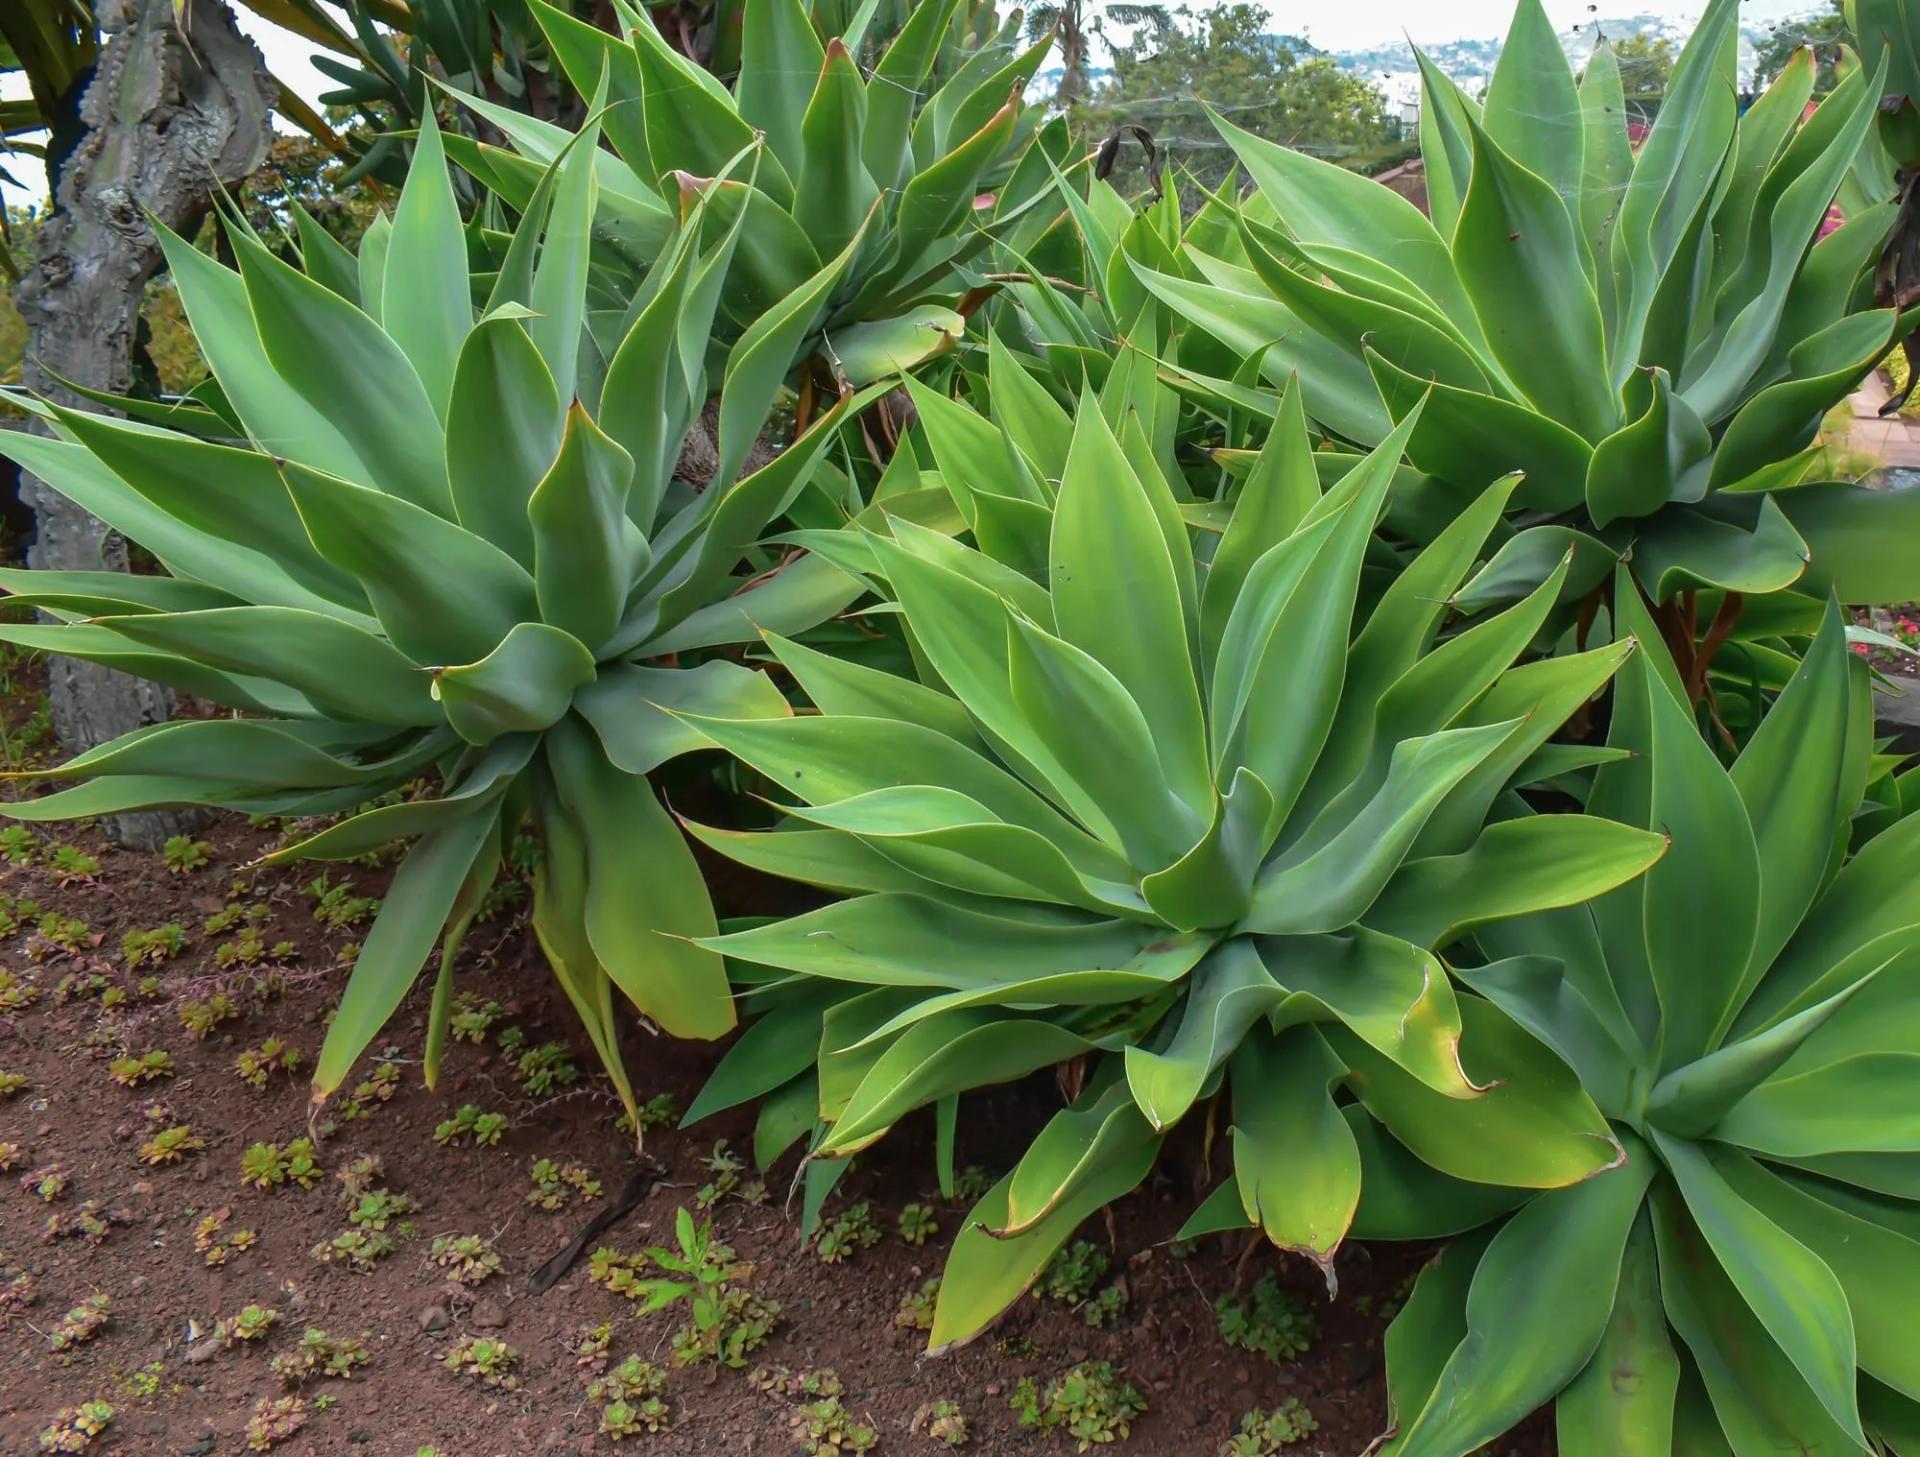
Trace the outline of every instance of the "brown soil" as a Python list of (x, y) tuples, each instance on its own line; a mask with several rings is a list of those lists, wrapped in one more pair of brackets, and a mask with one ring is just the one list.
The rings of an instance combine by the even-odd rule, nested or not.
[[(274, 842), (273, 833), (230, 818), (212, 826), (213, 864), (191, 875), (169, 875), (159, 856), (115, 850), (94, 832), (40, 834), (35, 865), (0, 869), (0, 892), (89, 922), (91, 946), (76, 954), (50, 950), (26, 926), (0, 944), (0, 966), (37, 989), (37, 1000), (0, 1024), (0, 1070), (25, 1074), (29, 1088), (0, 1105), (0, 1139), (25, 1146), (0, 1191), (0, 1290), (14, 1268), (31, 1274), (38, 1298), (9, 1317), (0, 1301), (0, 1453), (25, 1453), (57, 1409), (98, 1398), (114, 1405), (114, 1424), (91, 1451), (204, 1456), (245, 1451), (244, 1425), (257, 1399), (284, 1392), (267, 1365), (310, 1325), (363, 1340), (372, 1359), (350, 1380), (308, 1384), (306, 1398), (330, 1397), (277, 1452), (409, 1457), (428, 1443), (443, 1457), (640, 1452), (695, 1454), (795, 1453), (789, 1402), (754, 1388), (741, 1372), (676, 1368), (668, 1385), (672, 1429), (615, 1445), (602, 1435), (570, 1343), (589, 1324), (614, 1322), (613, 1359), (637, 1352), (666, 1368), (675, 1313), (636, 1319), (625, 1301), (588, 1281), (585, 1261), (547, 1293), (531, 1294), (527, 1275), (569, 1239), (599, 1203), (543, 1214), (523, 1202), (534, 1158), (584, 1161), (612, 1195), (627, 1179), (633, 1155), (582, 1049), (578, 1090), (539, 1100), (522, 1094), (511, 1062), (491, 1045), (452, 1044), (437, 1096), (417, 1076), (427, 984), (423, 981), (383, 1038), (405, 1066), (398, 1093), (324, 1138), (320, 1186), (261, 1192), (240, 1184), (241, 1153), (251, 1141), (297, 1138), (308, 1122), (305, 1075), (277, 1074), (258, 1092), (235, 1075), (235, 1055), (274, 1034), (312, 1054), (343, 975), (337, 947), (360, 931), (321, 928), (301, 890), (318, 866), (258, 872), (249, 898), (271, 908), (265, 939), (297, 946), (279, 966), (222, 972), (202, 925), (240, 869)], [(945, 1451), (909, 1426), (924, 1402), (957, 1400), (981, 1454), (1072, 1452), (1068, 1439), (1018, 1429), (1007, 1399), (1025, 1375), (1041, 1381), (1082, 1358), (1113, 1360), (1151, 1404), (1121, 1452), (1212, 1457), (1246, 1410), (1299, 1396), (1320, 1421), (1315, 1435), (1287, 1449), (1304, 1457), (1353, 1457), (1385, 1424), (1381, 1313), (1426, 1252), (1388, 1247), (1349, 1250), (1340, 1261), (1341, 1300), (1329, 1306), (1314, 1274), (1233, 1238), (1214, 1238), (1180, 1259), (1165, 1244), (1192, 1203), (1196, 1170), (1170, 1159), (1145, 1190), (1081, 1232), (1110, 1250), (1131, 1299), (1116, 1327), (1096, 1331), (1063, 1306), (1026, 1298), (987, 1337), (939, 1360), (922, 1357), (924, 1337), (895, 1325), (901, 1299), (937, 1270), (963, 1208), (940, 1207), (941, 1234), (916, 1250), (892, 1232), (901, 1203), (932, 1196), (931, 1137), (918, 1125), (902, 1128), (844, 1181), (828, 1211), (870, 1198), (884, 1241), (832, 1267), (799, 1246), (797, 1212), (783, 1207), (795, 1155), (769, 1173), (770, 1202), (722, 1201), (715, 1227), (755, 1268), (750, 1288), (782, 1306), (781, 1327), (756, 1361), (839, 1372), (847, 1408), (879, 1429), (881, 1454)], [(576, 1045), (568, 1014), (523, 928), (512, 919), (470, 943), (458, 985), (504, 1007), (499, 1024)], [(333, 1173), (364, 1153), (381, 1157), (389, 1185), (419, 1202), (410, 1235), (370, 1274), (315, 1261), (309, 1249), (346, 1227)], [(1306, 1357), (1281, 1367), (1220, 1340), (1213, 1301), (1272, 1268), (1315, 1307), (1322, 1333)], [(750, 1147), (750, 1114), (648, 1135), (647, 1148), (669, 1171), (641, 1206), (599, 1240), (627, 1252), (670, 1241), (675, 1208), (691, 1202), (715, 1138)], [(1004, 1169), (1058, 1100), (1039, 1082), (970, 1102), (960, 1132), (960, 1162)], [(103, 1009), (97, 987), (61, 998), (62, 979), (133, 988), (120, 948), (123, 933), (172, 921), (186, 928), (188, 947), (160, 971), (159, 998)], [(452, 1342), (503, 1315), (502, 1336), (519, 1352), (519, 1389), (491, 1392), (442, 1368)], [(629, 1047), (636, 1088), (689, 1101), (718, 1051), (649, 1039)], [(505, 1271), (470, 1293), (450, 1290), (426, 1256), (434, 1234), (493, 1236)], [(512, 1127), (497, 1149), (440, 1147), (431, 1131), (463, 1101), (512, 1114)], [(111, 1327), (66, 1355), (48, 1350), (60, 1314), (96, 1291), (112, 1296)], [(45, 1223), (92, 1199), (127, 1216), (102, 1243), (41, 1240)], [(210, 1269), (194, 1245), (201, 1218), (220, 1209), (259, 1243)], [(147, 1168), (136, 1152), (154, 1127), (187, 1122), (207, 1146), (173, 1167)], [(262, 1342), (228, 1350), (204, 1339), (250, 1301), (278, 1309), (280, 1321)], [(180, 1004), (225, 989), (244, 1013), (199, 1042), (181, 1025)], [(176, 1075), (136, 1090), (109, 1077), (111, 1058), (158, 1047), (171, 1052)], [(44, 864), (60, 841), (98, 856), (96, 880), (62, 884)], [(19, 1184), (20, 1173), (51, 1165), (66, 1173), (67, 1191), (50, 1205)], [(386, 871), (353, 869), (356, 892), (379, 893)], [(436, 1304), (450, 1312), (445, 1332), (423, 1332), (422, 1313)]]

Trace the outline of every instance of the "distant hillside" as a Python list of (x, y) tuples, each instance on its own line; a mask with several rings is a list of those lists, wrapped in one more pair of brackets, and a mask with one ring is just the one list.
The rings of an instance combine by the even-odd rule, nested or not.
[[(1343, 68), (1378, 82), (1394, 102), (1412, 102), (1418, 95), (1418, 74), (1412, 46), (1404, 40), (1359, 50), (1332, 52)], [(1477, 94), (1486, 84), (1501, 49), (1500, 37), (1422, 43), (1427, 55), (1470, 94)], [(1601, 27), (1610, 41), (1636, 35), (1673, 40), (1676, 52), (1694, 27), (1694, 19), (1643, 15), (1607, 19)], [(1743, 22), (1740, 49), (1740, 64), (1743, 78), (1751, 67), (1755, 45), (1765, 40), (1782, 19), (1765, 23)], [(1563, 38), (1571, 62), (1577, 70), (1591, 53), (1597, 37), (1591, 21)], [(1821, 13), (1817, 5), (1803, 12), (1810, 15)]]

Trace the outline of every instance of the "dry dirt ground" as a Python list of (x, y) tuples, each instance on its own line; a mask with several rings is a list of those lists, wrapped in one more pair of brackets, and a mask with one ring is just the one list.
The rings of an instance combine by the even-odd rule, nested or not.
[[(311, 1058), (345, 974), (342, 948), (365, 932), (351, 898), (381, 893), (385, 867), (334, 868), (331, 899), (314, 893), (315, 866), (249, 870), (279, 832), (229, 817), (204, 830), (209, 862), (177, 874), (159, 856), (113, 849), (96, 830), (61, 827), (0, 843), (26, 863), (0, 863), (0, 1071), (25, 1083), (0, 1101), (0, 1179), (0, 1454), (31, 1453), (59, 1409), (105, 1400), (113, 1421), (86, 1451), (194, 1456), (245, 1452), (256, 1402), (297, 1395), (305, 1418), (273, 1451), (399, 1457), (553, 1457), (585, 1453), (776, 1454), (808, 1451), (794, 1436), (797, 1401), (757, 1387), (747, 1371), (671, 1362), (683, 1309), (637, 1317), (628, 1300), (590, 1279), (588, 1259), (542, 1294), (528, 1278), (626, 1183), (635, 1166), (632, 1146), (513, 905), (470, 941), (456, 985), (471, 1007), (498, 1006), (479, 1040), (451, 1043), (438, 1094), (421, 1084), (424, 979), (355, 1078), (372, 1080), (360, 1099), (338, 1098), (319, 1116), (315, 1187), (244, 1185), (242, 1155), (256, 1141), (286, 1145), (309, 1130), (306, 1070), (270, 1069), (256, 1088), (235, 1063), (273, 1037)], [(866, 1200), (880, 1241), (830, 1265), (800, 1243), (791, 1153), (763, 1176), (749, 1167), (711, 1209), (715, 1231), (750, 1267), (737, 1281), (780, 1308), (777, 1329), (747, 1364), (836, 1371), (848, 1418), (874, 1427), (883, 1455), (946, 1451), (913, 1422), (928, 1402), (957, 1402), (978, 1454), (1073, 1452), (1064, 1434), (1021, 1429), (1009, 1404), (1024, 1377), (1043, 1385), (1079, 1360), (1109, 1360), (1147, 1403), (1120, 1453), (1213, 1457), (1248, 1410), (1304, 1401), (1319, 1429), (1284, 1450), (1300, 1457), (1355, 1457), (1386, 1424), (1381, 1337), (1394, 1301), (1428, 1251), (1379, 1247), (1346, 1251), (1333, 1304), (1314, 1273), (1229, 1236), (1181, 1249), (1170, 1238), (1208, 1178), (1199, 1144), (1175, 1149), (1143, 1190), (1080, 1232), (1109, 1262), (1125, 1308), (1102, 1329), (1066, 1304), (1029, 1297), (972, 1346), (933, 1360), (899, 1312), (937, 1270), (966, 1209), (934, 1191), (931, 1125), (899, 1128), (834, 1191), (829, 1219)], [(646, 1152), (666, 1170), (643, 1203), (594, 1242), (628, 1254), (670, 1241), (677, 1209), (695, 1206), (718, 1139), (751, 1147), (751, 1113), (646, 1132)], [(599, 1368), (575, 1353), (583, 1333), (605, 1322), (611, 1363), (636, 1353), (665, 1370), (669, 1426), (614, 1443), (587, 1391)], [(1272, 1274), (1305, 1305), (1316, 1333), (1305, 1355), (1279, 1363), (1223, 1340), (1215, 1304)], [(961, 1164), (1003, 1170), (1059, 1100), (1043, 1079), (967, 1102), (959, 1131)], [(379, 1185), (412, 1203), (387, 1225), (394, 1249), (365, 1274), (311, 1252), (349, 1228), (339, 1175), (367, 1157), (379, 1161)], [(634, 1033), (627, 1054), (639, 1095), (688, 1103), (719, 1053)], [(270, 1364), (296, 1352), (308, 1327), (362, 1342), (367, 1359), (347, 1378), (285, 1385)], [(584, 1165), (605, 1192), (551, 1213), (529, 1206), (530, 1168), (540, 1158)], [(430, 1256), (434, 1237), (486, 1238), (500, 1271), (476, 1286), (452, 1285)], [(455, 1343), (474, 1336), (503, 1340), (517, 1353), (509, 1390), (446, 1369)], [(572, 1086), (528, 1091), (512, 1042), (524, 1050), (559, 1041), (579, 1070)], [(496, 1147), (437, 1143), (434, 1130), (463, 1104), (509, 1119)], [(96, 1295), (111, 1302), (103, 1330), (58, 1350), (65, 1314)], [(125, 937), (175, 925), (182, 937), (176, 954), (130, 968)], [(259, 1340), (226, 1343), (219, 1325), (252, 1304), (278, 1313)], [(940, 1230), (918, 1248), (896, 1232), (901, 1206), (930, 1200)], [(115, 1081), (114, 1060), (164, 1051), (171, 1071), (131, 1087)], [(184, 1126), (194, 1143), (173, 1163), (148, 1164), (142, 1150), (164, 1130)], [(235, 1015), (195, 1035), (217, 995)], [(1544, 1450), (1536, 1436), (1506, 1450)]]

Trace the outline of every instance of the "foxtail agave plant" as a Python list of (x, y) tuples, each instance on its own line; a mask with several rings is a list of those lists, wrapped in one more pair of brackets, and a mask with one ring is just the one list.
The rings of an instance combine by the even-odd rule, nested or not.
[(1864, 665), (1851, 665), (1838, 612), (1831, 609), (1799, 671), (1730, 768), (1698, 734), (1671, 661), (1653, 645), (1616, 681), (1610, 744), (1627, 755), (1597, 768), (1587, 811), (1670, 835), (1671, 850), (1641, 879), (1583, 906), (1510, 919), (1471, 933), (1480, 956), (1456, 961), (1459, 978), (1539, 1038), (1590, 1094), (1628, 1154), (1623, 1165), (1579, 1184), (1534, 1195), (1506, 1220), (1485, 1223), (1492, 1165), (1468, 1159), (1481, 1135), (1405, 1071), (1376, 1056), (1354, 1085), (1364, 1105), (1417, 1160), (1395, 1203), (1407, 1216), (1403, 1234), (1468, 1232), (1426, 1270), (1386, 1338), (1396, 1457), (1466, 1457), (1545, 1403), (1557, 1401), (1559, 1451), (1569, 1457), (1657, 1457), (1697, 1453), (1905, 1451), (1920, 1432), (1920, 1349), (1911, 1338), (1911, 1312), (1920, 1284), (1920, 1135), (1911, 1112), (1920, 1058), (1920, 817), (1906, 815), (1852, 851), (1872, 747)]
[(1804, 50), (1744, 115), (1736, 115), (1737, 0), (1713, 0), (1685, 49), (1646, 140), (1630, 146), (1618, 66), (1602, 43), (1577, 81), (1537, 0), (1522, 0), (1482, 104), (1469, 98), (1422, 55), (1421, 135), (1432, 220), (1389, 189), (1215, 119), (1256, 186), (1241, 205), (1220, 199), (1189, 229), (1180, 269), (1135, 265), (1140, 281), (1179, 315), (1276, 379), (1298, 369), (1312, 418), (1347, 440), (1371, 446), (1424, 401), (1407, 459), (1463, 499), (1510, 470), (1526, 474), (1512, 500), (1521, 526), (1462, 602), (1513, 601), (1576, 550), (1564, 589), (1571, 600), (1604, 586), (1621, 558), (1658, 605), (1683, 592), (1767, 593), (1798, 585), (1850, 601), (1904, 600), (1920, 587), (1907, 541), (1920, 514), (1920, 494), (1806, 481), (1819, 422), (1894, 345), (1899, 311), (1858, 307), (1863, 283), (1895, 211), (1884, 197), (1817, 242), (1816, 235), (1873, 119), (1881, 81), (1858, 67), (1802, 122), (1815, 70)]
[[(654, 25), (626, 8), (625, 38), (606, 33), (540, 0), (529, 1), (558, 61), (584, 95), (605, 87), (605, 132), (616, 153), (596, 157), (600, 193), (595, 228), (605, 266), (637, 273), (651, 264), (688, 197), (704, 200), (709, 230), (740, 229), (720, 319), (733, 330), (797, 295), (815, 315), (795, 357), (819, 353), (837, 379), (861, 385), (950, 348), (965, 324), (951, 306), (967, 286), (955, 272), (990, 236), (975, 219), (977, 194), (1006, 175), (1038, 118), (1020, 100), (1049, 43), (1016, 50), (1017, 17), (923, 98), (959, 0), (919, 4), (867, 77), (855, 62), (865, 31), (822, 40), (802, 0), (770, 0), (741, 7), (740, 66), (731, 89), (667, 45)], [(509, 138), (512, 150), (459, 141), (455, 157), (485, 185), (517, 207), (571, 134), (474, 96), (460, 98)], [(752, 177), (731, 176), (730, 164), (759, 138), (765, 142)]]
[(1541, 627), (1560, 580), (1468, 632), (1442, 636), (1445, 599), (1481, 552), (1515, 482), (1494, 484), (1380, 596), (1361, 590), (1362, 566), (1412, 417), (1323, 494), (1294, 391), (1208, 562), (1199, 560), (1139, 419), (1157, 389), (1151, 368), (1122, 368), (1070, 418), (1008, 352), (996, 355), (992, 421), (920, 386), (915, 399), (947, 485), (985, 551), (901, 519), (843, 545), (841, 561), (886, 583), (924, 667), (920, 682), (833, 659), (773, 635), (768, 645), (821, 711), (777, 720), (688, 719), (783, 792), (790, 827), (760, 834), (695, 828), (702, 841), (742, 862), (850, 895), (820, 909), (704, 942), (740, 964), (769, 969), (752, 994), (760, 1014), (717, 1070), (689, 1117), (765, 1094), (760, 1153), (773, 1157), (818, 1120), (807, 1169), (832, 1171), (918, 1106), (936, 1104), (949, 1136), (958, 1094), (1064, 1063), (1080, 1094), (974, 1210), (952, 1253), (931, 1334), (936, 1349), (972, 1337), (1014, 1300), (1081, 1221), (1143, 1180), (1167, 1132), (1224, 1086), (1245, 1206), (1277, 1245), (1327, 1266), (1365, 1204), (1362, 1165), (1388, 1141), (1349, 1122), (1332, 1093), (1353, 1066), (1385, 1065), (1474, 1120), (1492, 1168), (1511, 1156), (1534, 1187), (1572, 1186), (1619, 1159), (1619, 1148), (1577, 1084), (1490, 1002), (1457, 998), (1433, 948), (1464, 927), (1583, 900), (1640, 872), (1662, 852), (1661, 835), (1592, 817), (1535, 813), (1510, 790), (1580, 758), (1548, 737), (1610, 679), (1631, 643), (1513, 667)]
[(721, 405), (721, 472), (700, 495), (671, 478), (683, 434), (704, 400), (710, 325), (739, 229), (705, 245), (699, 205), (609, 333), (616, 342), (602, 368), (585, 367), (594, 128), (543, 179), (516, 234), (474, 271), (439, 138), (429, 118), (390, 229), (356, 259), (317, 232), (303, 234), (304, 270), (286, 263), (236, 221), (229, 229), (237, 272), (163, 234), (171, 272), (214, 377), (199, 401), (168, 410), (124, 401), (157, 424), (31, 403), (58, 438), (7, 434), (4, 452), (158, 557), (169, 575), (8, 571), (4, 586), (58, 622), (4, 628), (7, 640), (127, 669), (246, 715), (185, 720), (136, 731), (27, 779), (82, 782), (0, 811), (35, 821), (170, 805), (215, 806), (297, 818), (349, 811), (437, 769), (437, 790), (352, 814), (271, 858), (347, 859), (412, 840), (353, 970), (316, 1067), (315, 1096), (328, 1094), (399, 1004), (438, 941), (443, 948), (427, 1060), (430, 1078), (439, 1056), (454, 955), (514, 833), (529, 822), (544, 843), (533, 923), (555, 972), (623, 1096), (613, 988), (673, 1034), (716, 1038), (735, 1023), (720, 957), (686, 940), (714, 931), (713, 912), (685, 843), (643, 775), (700, 740), (661, 709), (785, 714), (785, 702), (764, 676), (701, 650), (757, 638), (755, 623), (798, 632), (845, 606), (860, 584), (822, 562), (802, 560), (748, 582), (734, 573), (768, 523), (802, 489), (844, 412), (832, 411), (762, 470), (734, 478), (780, 387), (804, 315), (778, 311), (747, 328), (727, 359)]

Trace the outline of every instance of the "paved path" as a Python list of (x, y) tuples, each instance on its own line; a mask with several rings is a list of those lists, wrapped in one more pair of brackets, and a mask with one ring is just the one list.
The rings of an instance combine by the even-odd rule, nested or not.
[(1881, 419), (1877, 412), (1889, 395), (1888, 383), (1882, 374), (1875, 370), (1849, 400), (1852, 418), (1847, 437), (1852, 448), (1874, 456), (1886, 467), (1920, 467), (1920, 423), (1897, 414)]

